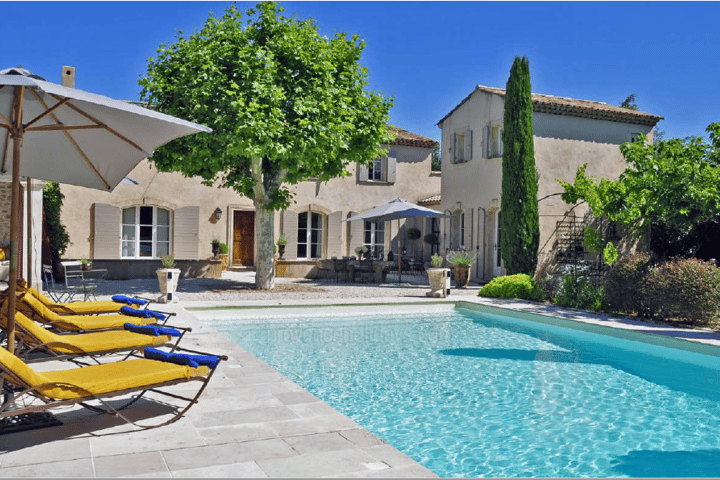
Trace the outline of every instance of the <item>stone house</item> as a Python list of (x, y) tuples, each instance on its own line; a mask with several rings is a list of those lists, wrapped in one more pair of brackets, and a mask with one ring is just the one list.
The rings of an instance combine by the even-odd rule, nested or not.
[[(617, 178), (627, 166), (619, 148), (622, 143), (636, 141), (640, 134), (646, 134), (652, 142), (652, 129), (662, 117), (643, 112), (613, 106), (605, 103), (537, 94), (532, 94), (535, 160), (539, 178), (540, 248), (538, 266), (546, 266), (560, 255), (567, 239), (562, 231), (582, 232), (581, 221), (587, 211), (584, 205), (576, 206), (565, 204), (557, 193), (563, 191), (555, 178), (572, 181), (579, 165), (588, 163), (587, 174), (595, 177)], [(479, 85), (472, 92), (437, 123), (442, 130), (442, 151), (441, 210), (450, 216), (443, 220), (441, 250), (464, 248), (475, 250), (478, 254), (473, 275), (477, 280), (486, 280), (504, 274), (500, 246), (501, 229), (502, 135), (505, 90)]]
[[(65, 199), (62, 216), (71, 240), (65, 255), (66, 259), (91, 258), (95, 267), (108, 269), (108, 278), (153, 277), (162, 254), (174, 255), (184, 276), (205, 276), (211, 256), (211, 240), (215, 238), (228, 245), (230, 266), (253, 268), (256, 262), (255, 219), (253, 201), (228, 189), (203, 186), (199, 178), (186, 178), (182, 174), (159, 172), (148, 160), (144, 160), (127, 176), (137, 184), (122, 183), (110, 193), (66, 185), (61, 186)], [(354, 164), (349, 167), (351, 175), (326, 182), (306, 181), (292, 187), (295, 202), (288, 210), (275, 213), (275, 238), (284, 235), (289, 240), (279, 274), (300, 277), (316, 275), (317, 260), (354, 255), (356, 246), (365, 245), (379, 255), (385, 255), (392, 249), (397, 251), (397, 241), (411, 225), (418, 227), (423, 234), (440, 228), (432, 220), (418, 219), (402, 223), (398, 233), (397, 223), (343, 222), (346, 218), (397, 198), (416, 203), (440, 193), (440, 173), (431, 171), (431, 152), (438, 142), (401, 129), (395, 129), (397, 135), (385, 156), (375, 160), (370, 168)], [(430, 247), (421, 240), (407, 243), (409, 251), (422, 259), (430, 257)]]

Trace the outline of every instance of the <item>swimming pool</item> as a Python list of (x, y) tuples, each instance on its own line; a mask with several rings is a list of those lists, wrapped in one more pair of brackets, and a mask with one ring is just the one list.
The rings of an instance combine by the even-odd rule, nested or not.
[(479, 306), (460, 309), (448, 304), (428, 306), (334, 308), (264, 310), (260, 316), (228, 311), (214, 313), (211, 325), (318, 397), (442, 477), (525, 477), (720, 476), (720, 359), (712, 347), (696, 346), (677, 340), (654, 337)]

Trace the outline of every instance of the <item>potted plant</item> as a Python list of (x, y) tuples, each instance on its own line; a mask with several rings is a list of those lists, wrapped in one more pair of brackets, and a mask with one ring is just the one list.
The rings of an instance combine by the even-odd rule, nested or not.
[(81, 270), (84, 271), (91, 271), (92, 269), (92, 261), (86, 258), (81, 258), (80, 260), (81, 266)]
[(427, 296), (434, 297), (446, 297), (449, 292), (449, 283), (448, 278), (450, 269), (446, 268), (443, 268), (444, 260), (442, 256), (436, 255), (431, 255), (431, 267), (426, 270), (431, 291), (426, 293)]
[(367, 256), (368, 252), (369, 252), (368, 247), (367, 247), (363, 245), (356, 247), (354, 250), (359, 260)]
[(211, 245), (213, 256), (217, 256), (219, 252), (221, 243), (219, 239), (220, 238), (214, 237), (211, 241)]
[(288, 238), (284, 235), (280, 235), (277, 240), (276, 242), (278, 249), (278, 253), (279, 257), (282, 261), (284, 255), (286, 246), (288, 242)]
[(219, 253), (218, 255), (222, 261), (222, 267), (221, 267), (223, 271), (227, 270), (229, 263), (229, 248), (227, 244), (225, 243), (220, 243), (219, 248)]
[(454, 273), (456, 288), (465, 288), (470, 280), (472, 264), (476, 261), (477, 255), (475, 252), (464, 249), (459, 250), (449, 251), (446, 256), (447, 262), (454, 266)]
[(176, 268), (176, 263), (172, 255), (164, 255), (160, 257), (162, 267), (156, 271), (159, 283), (161, 294), (162, 294), (158, 301), (165, 303), (172, 303), (176, 301), (175, 292), (180, 274), (180, 270)]
[(420, 238), (421, 236), (421, 232), (418, 228), (412, 227), (406, 230), (406, 237), (410, 240), (416, 240)]

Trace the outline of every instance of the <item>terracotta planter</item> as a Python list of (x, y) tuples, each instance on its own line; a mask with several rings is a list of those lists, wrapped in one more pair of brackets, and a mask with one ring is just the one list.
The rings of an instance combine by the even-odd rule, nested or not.
[(454, 268), (454, 273), (456, 288), (462, 289), (467, 287), (470, 279), (472, 266), (468, 265), (456, 265)]

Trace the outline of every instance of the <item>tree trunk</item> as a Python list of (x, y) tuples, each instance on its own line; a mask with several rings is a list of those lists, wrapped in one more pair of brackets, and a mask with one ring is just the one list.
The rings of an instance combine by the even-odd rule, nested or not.
[(274, 212), (266, 209), (264, 203), (255, 199), (255, 223), (257, 252), (256, 267), (256, 288), (262, 290), (268, 290), (274, 288)]

